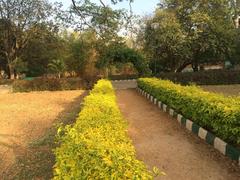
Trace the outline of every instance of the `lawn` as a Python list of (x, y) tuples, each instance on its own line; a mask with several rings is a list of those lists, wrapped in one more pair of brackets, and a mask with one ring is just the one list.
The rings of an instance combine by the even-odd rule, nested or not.
[(210, 85), (200, 86), (205, 90), (211, 92), (225, 94), (223, 95), (230, 96), (240, 96), (240, 85), (238, 84), (236, 85)]
[(50, 178), (52, 173), (52, 166), (54, 163), (54, 157), (51, 149), (55, 146), (54, 139), (56, 132), (55, 124), (60, 122), (69, 123), (75, 119), (80, 109), (80, 104), (85, 91), (63, 91), (61, 92), (41, 92), (0, 94), (0, 152), (0, 174), (4, 177), (0, 177), (0, 179), (10, 179), (14, 178), (21, 179), (33, 179), (38, 178), (42, 179)]

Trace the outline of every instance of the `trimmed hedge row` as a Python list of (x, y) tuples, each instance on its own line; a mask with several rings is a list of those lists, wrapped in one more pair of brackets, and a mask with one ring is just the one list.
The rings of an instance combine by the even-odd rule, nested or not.
[(171, 80), (171, 81), (185, 85), (192, 83), (194, 83), (200, 85), (216, 85), (235, 84), (240, 84), (240, 71), (228, 70), (209, 70), (207, 71), (194, 72), (176, 73), (161, 73), (157, 75), (158, 78)]
[(219, 137), (228, 142), (235, 145), (240, 146), (240, 103), (238, 98), (227, 98), (222, 95), (212, 93), (203, 91), (201, 88), (194, 86), (183, 86), (179, 85), (167, 80), (161, 80), (154, 78), (142, 78), (138, 80), (138, 87), (149, 93), (155, 97), (160, 101), (169, 106), (179, 113), (190, 119), (202, 127), (212, 132)]
[(13, 91), (16, 92), (21, 92), (40, 91), (52, 91), (69, 90), (86, 89), (91, 88), (92, 84), (85, 81), (79, 78), (64, 78), (60, 79), (54, 78), (36, 78), (32, 80), (15, 80), (13, 84)]
[(144, 164), (136, 159), (135, 151), (130, 139), (129, 138), (126, 133), (127, 124), (125, 120), (124, 120), (116, 103), (114, 91), (110, 82), (106, 80), (100, 80), (94, 87), (89, 96), (85, 98), (82, 111), (80, 113), (75, 125), (64, 128), (64, 135), (60, 136), (61, 144), (55, 151), (56, 159), (56, 163), (54, 167), (54, 179), (152, 179), (152, 175), (146, 168)]

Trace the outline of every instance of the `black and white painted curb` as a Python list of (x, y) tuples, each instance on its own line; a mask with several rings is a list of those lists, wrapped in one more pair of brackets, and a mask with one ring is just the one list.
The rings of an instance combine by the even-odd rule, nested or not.
[(233, 160), (239, 161), (238, 162), (239, 166), (240, 164), (240, 150), (225, 142), (211, 133), (190, 120), (185, 118), (183, 115), (179, 114), (173, 109), (160, 101), (159, 101), (154, 97), (150, 94), (139, 88), (137, 88), (138, 92), (149, 100), (156, 105), (165, 112), (169, 113), (169, 115), (176, 119), (181, 125), (185, 127), (190, 131), (195, 134), (199, 137), (204, 140), (209, 144), (226, 156), (227, 156)]
[(113, 82), (130, 82), (134, 81), (134, 82), (138, 80), (135, 79), (128, 79), (124, 80), (110, 80)]

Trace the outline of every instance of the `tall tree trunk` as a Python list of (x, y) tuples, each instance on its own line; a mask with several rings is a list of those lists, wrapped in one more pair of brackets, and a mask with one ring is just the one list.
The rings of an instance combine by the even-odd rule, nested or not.
[[(194, 59), (192, 63), (192, 68), (194, 72), (198, 72), (199, 70), (199, 63), (198, 59)], [(198, 56), (197, 55), (197, 57), (198, 57)]]
[(234, 20), (235, 28), (238, 29), (239, 27), (239, 19), (240, 19), (238, 15), (237, 15)]
[(196, 65), (195, 62), (192, 66), (192, 68), (194, 72), (198, 72), (199, 71), (199, 67), (197, 63)]
[(14, 68), (13, 69), (12, 65), (8, 65), (9, 73), (9, 79), (15, 79)]
[(240, 0), (236, 0), (234, 6), (234, 12), (235, 10), (233, 19), (235, 27), (236, 28), (238, 29), (240, 24), (239, 22), (240, 18), (239, 14), (240, 15), (239, 13), (240, 9), (239, 10), (240, 6)]
[(104, 77), (107, 78), (109, 77), (109, 68), (107, 67), (105, 68), (104, 69)]

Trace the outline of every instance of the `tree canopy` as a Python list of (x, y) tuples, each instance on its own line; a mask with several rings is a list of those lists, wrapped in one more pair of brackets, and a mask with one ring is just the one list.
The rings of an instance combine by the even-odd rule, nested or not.
[(238, 51), (236, 48), (236, 41), (238, 29), (235, 28), (234, 19), (235, 14), (232, 12), (236, 11), (236, 3), (230, 4), (228, 0), (206, 0), (196, 1), (174, 0), (165, 0), (160, 4), (153, 17), (146, 21), (145, 31), (144, 48), (145, 52), (150, 55), (151, 64), (155, 63), (156, 64), (151, 66), (158, 70), (156, 71), (180, 71), (188, 65), (191, 65), (194, 71), (198, 71), (201, 64), (208, 63), (212, 64), (231, 60), (233, 65), (237, 60), (236, 52)]
[(107, 67), (114, 64), (120, 63), (124, 64), (125, 63), (132, 63), (137, 70), (140, 75), (147, 75), (151, 73), (147, 63), (143, 55), (138, 51), (130, 48), (125, 45), (126, 44), (120, 43), (112, 43), (114, 44), (110, 44), (102, 54), (100, 54), (100, 56), (99, 60), (97, 64), (97, 67), (102, 68)]
[[(24, 73), (28, 76), (42, 76), (49, 73), (59, 72), (63, 75), (78, 76), (83, 76), (87, 74), (100, 74), (112, 66), (131, 63), (140, 75), (158, 74), (160, 72), (180, 72), (187, 66), (191, 66), (194, 71), (199, 71), (201, 66), (205, 64), (224, 64), (227, 60), (233, 65), (239, 64), (240, 54), (239, 22), (240, 4), (240, 0), (195, 0), (191, 1), (179, 0), (165, 0), (160, 2), (153, 15), (148, 15), (143, 17), (134, 15), (132, 10), (133, 0), (126, 0), (129, 4), (129, 10), (115, 7), (124, 0), (111, 0), (107, 1), (97, 0), (72, 0), (70, 7), (66, 9), (62, 8), (62, 4), (57, 1), (53, 4), (46, 0), (0, 0), (0, 70), (4, 70), (8, 75), (9, 78), (16, 78), (18, 74)], [(49, 64), (55, 65), (60, 64), (65, 67), (60, 71), (49, 71)]]
[(38, 23), (47, 23), (51, 24), (51, 20), (50, 16), (52, 16), (53, 10), (51, 5), (48, 1), (44, 0), (34, 0), (30, 1), (26, 0), (0, 0), (0, 35), (1, 33), (0, 39), (2, 46), (1, 50), (4, 55), (7, 62), (8, 70), (10, 78), (14, 78), (14, 73), (16, 73), (16, 69), (14, 65), (19, 63), (15, 62), (15, 61), (19, 60), (23, 50), (24, 50), (28, 43), (32, 38), (35, 34), (38, 29)]

